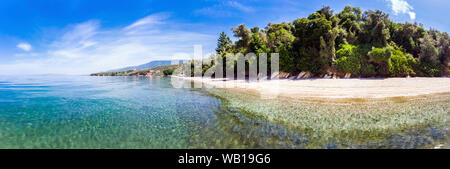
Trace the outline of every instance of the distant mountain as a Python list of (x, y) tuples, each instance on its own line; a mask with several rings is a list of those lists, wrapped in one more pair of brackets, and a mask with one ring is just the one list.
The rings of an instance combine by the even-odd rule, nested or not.
[[(142, 70), (149, 69), (154, 67), (161, 66), (172, 65), (172, 61), (170, 60), (160, 60), (156, 61), (152, 61), (145, 64), (140, 65), (136, 66), (133, 66), (117, 69), (106, 71), (109, 72), (116, 72), (130, 70)], [(181, 61), (181, 63), (187, 62), (185, 61)]]

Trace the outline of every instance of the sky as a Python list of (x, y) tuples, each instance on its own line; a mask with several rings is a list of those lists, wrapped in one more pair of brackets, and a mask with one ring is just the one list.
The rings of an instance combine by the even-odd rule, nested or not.
[(214, 51), (219, 33), (224, 31), (232, 38), (231, 28), (241, 24), (251, 27), (257, 26), (263, 28), (269, 23), (291, 22), (298, 18), (305, 17), (324, 6), (330, 6), (335, 12), (339, 12), (347, 5), (359, 7), (363, 10), (382, 10), (390, 14), (392, 20), (399, 22), (415, 22), (422, 23), (427, 29), (431, 28), (450, 33), (450, 21), (447, 17), (447, 12), (450, 8), (450, 1), (446, 0), (319, 0), (312, 1), (302, 0), (176, 0), (169, 1), (161, 0), (50, 0), (1, 0), (0, 5), (0, 74), (86, 74), (141, 64), (154, 60), (183, 59), (188, 58), (193, 55), (195, 45), (202, 45), (204, 56)]

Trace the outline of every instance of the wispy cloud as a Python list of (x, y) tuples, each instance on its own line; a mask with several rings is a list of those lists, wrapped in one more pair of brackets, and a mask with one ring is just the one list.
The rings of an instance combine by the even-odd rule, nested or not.
[(227, 4), (229, 6), (244, 12), (253, 12), (254, 10), (255, 9), (249, 6), (244, 5), (236, 1), (228, 1)]
[(29, 51), (33, 48), (32, 47), (29, 43), (19, 43), (16, 47), (23, 50), (28, 52)]
[(415, 20), (416, 18), (416, 13), (412, 11), (415, 9), (405, 0), (387, 0), (385, 1), (389, 2), (392, 9), (394, 13), (394, 15), (403, 14), (408, 14), (411, 20)]
[(243, 4), (237, 1), (231, 0), (226, 0), (224, 1), (218, 1), (218, 3), (212, 6), (206, 7), (195, 11), (196, 14), (206, 15), (210, 16), (219, 17), (232, 17), (237, 15), (242, 12), (247, 13), (251, 13), (256, 11), (252, 6), (246, 5)]
[(156, 14), (150, 15), (148, 16), (143, 18), (136, 21), (130, 25), (124, 28), (125, 30), (129, 30), (134, 28), (146, 26), (152, 26), (162, 24), (165, 22), (163, 20), (167, 19), (170, 16), (166, 13), (158, 13), (160, 14)]
[(72, 74), (85, 74), (146, 63), (152, 60), (159, 60), (184, 57), (185, 58), (193, 54), (194, 45), (204, 45), (205, 54), (209, 50), (213, 50), (215, 44), (216, 36), (192, 31), (184, 31), (182, 23), (172, 24), (180, 27), (169, 27), (162, 23), (170, 22), (167, 14), (153, 14), (136, 21), (127, 26), (111, 29), (102, 28), (100, 21), (92, 20), (69, 26), (65, 29), (63, 34), (48, 44), (41, 45), (49, 47), (39, 53), (33, 53), (33, 58), (23, 58), (12, 63), (0, 64), (0, 73), (9, 74), (44, 74), (49, 73)]

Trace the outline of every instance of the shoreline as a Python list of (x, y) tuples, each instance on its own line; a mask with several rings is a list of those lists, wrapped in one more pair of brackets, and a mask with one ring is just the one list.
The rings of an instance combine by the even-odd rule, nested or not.
[[(274, 99), (268, 100), (247, 89), (232, 88), (228, 89), (205, 89), (211, 96), (219, 98), (222, 102), (223, 107), (233, 113), (238, 113), (243, 116), (252, 117), (256, 117), (282, 125), (295, 132), (302, 133), (311, 143), (304, 148), (320, 148), (327, 144), (331, 141), (345, 148), (353, 148), (357, 147), (378, 148), (388, 145), (397, 148), (402, 147), (431, 148), (448, 146), (448, 110), (450, 95), (446, 94), (435, 94), (416, 97), (405, 98), (399, 100), (395, 98), (358, 99), (347, 100), (343, 99), (331, 99), (325, 100), (321, 98), (315, 98), (315, 100), (305, 99), (303, 97), (296, 99), (280, 96)], [(442, 134), (442, 138), (435, 139), (428, 133), (437, 133)], [(417, 139), (413, 141), (403, 142), (405, 137)]]
[(204, 86), (211, 88), (221, 88), (245, 92), (261, 94), (261, 97), (272, 98), (283, 98), (307, 100), (328, 100), (332, 101), (340, 100), (359, 101), (375, 99), (375, 100), (386, 99), (402, 100), (409, 97), (416, 97), (433, 95), (450, 94), (450, 78), (425, 78), (421, 77), (417, 78), (397, 78), (375, 79), (313, 79), (291, 80), (286, 79), (274, 80), (269, 80), (257, 82), (249, 82), (242, 80), (228, 80), (207, 78), (195, 77), (187, 77), (171, 76), (173, 77), (198, 83), (203, 83)]

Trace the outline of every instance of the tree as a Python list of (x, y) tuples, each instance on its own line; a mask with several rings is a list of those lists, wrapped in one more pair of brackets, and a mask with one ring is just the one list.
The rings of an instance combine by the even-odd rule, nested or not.
[(381, 11), (377, 10), (378, 11), (368, 11), (364, 12), (364, 14), (362, 18), (364, 22), (362, 26), (362, 30), (361, 34), (359, 38), (360, 43), (364, 43), (371, 44), (376, 47), (386, 47), (390, 38), (390, 34), (389, 30), (388, 25), (390, 25), (389, 15)]
[(348, 44), (340, 45), (340, 49), (336, 52), (337, 58), (337, 59), (333, 64), (333, 65), (337, 71), (347, 73), (351, 73), (355, 75), (360, 75), (361, 67), (361, 63), (359, 62), (363, 59), (361, 59), (360, 55), (357, 54), (359, 46), (352, 45)]
[(252, 32), (248, 51), (251, 52), (258, 54), (259, 53), (268, 53), (269, 51), (269, 50), (266, 46), (262, 37), (265, 37), (265, 34), (261, 32), (260, 32), (258, 27), (255, 27), (251, 29), (251, 33)]
[(266, 27), (268, 39), (268, 47), (273, 51), (278, 47), (282, 45), (287, 45), (291, 44), (294, 40), (295, 38), (292, 32), (294, 28), (292, 24), (283, 22), (284, 23), (278, 24), (273, 24), (269, 23), (267, 27)]
[(317, 13), (322, 15), (326, 17), (325, 18), (328, 20), (331, 20), (331, 18), (333, 15), (333, 11), (330, 6), (326, 6), (320, 9), (321, 10), (316, 11)]
[(168, 76), (173, 74), (174, 70), (175, 69), (167, 69), (163, 71), (164, 76)]
[(393, 48), (389, 46), (387, 47), (381, 48), (377, 48), (373, 47), (371, 51), (368, 54), (370, 58), (370, 60), (369, 61), (375, 64), (375, 69), (378, 75), (385, 76), (391, 75), (390, 74), (390, 70), (391, 64), (390, 60), (392, 55), (392, 52)]
[(232, 42), (230, 38), (229, 38), (223, 31), (220, 35), (219, 39), (218, 39), (216, 51), (219, 55), (223, 54), (227, 51), (232, 48)]
[(250, 42), (251, 37), (251, 33), (247, 28), (246, 29), (244, 24), (242, 24), (236, 27), (237, 28), (232, 28), (232, 30), (234, 34), (233, 36), (238, 38), (240, 39), (236, 42), (236, 46), (235, 47), (239, 50), (244, 50), (244, 54), (246, 52), (245, 50), (247, 49)]
[(435, 63), (433, 64), (439, 63), (438, 54), (439, 54), (437, 48), (435, 47), (436, 43), (436, 42), (429, 34), (425, 34), (425, 35), (421, 40), (420, 51), (419, 58), (424, 62)]
[(398, 45), (406, 50), (406, 52), (410, 53), (417, 58), (420, 52), (420, 39), (422, 39), (426, 33), (426, 32), (422, 25), (409, 23), (402, 24), (400, 23), (391, 23), (390, 28), (391, 40), (395, 42)]
[(349, 32), (345, 34), (344, 33), (342, 38), (343, 38), (350, 43), (354, 43), (356, 40), (356, 36), (361, 32), (362, 14), (361, 10), (362, 9), (349, 6), (346, 6), (343, 11), (337, 14), (336, 16), (340, 19), (339, 21), (339, 25), (343, 28), (343, 32)]
[(335, 15), (331, 8), (327, 6), (320, 9), (306, 17), (297, 19), (290, 23), (269, 23), (263, 30), (256, 27), (249, 30), (242, 24), (232, 29), (234, 36), (239, 39), (233, 44), (229, 38), (223, 32), (219, 38), (216, 51), (224, 58), (224, 53), (233, 53), (240, 52), (245, 54), (249, 52), (260, 53), (279, 53), (280, 59), (280, 70), (292, 73), (297, 73), (301, 71), (309, 71), (316, 76), (320, 76), (326, 73), (351, 73), (360, 77), (387, 76), (436, 76), (447, 75), (450, 68), (450, 35), (432, 29), (428, 31), (424, 29), (422, 25), (417, 23), (394, 23), (389, 19), (389, 15), (381, 11), (363, 11), (359, 8), (348, 6)]
[[(326, 71), (324, 68), (328, 67), (328, 62), (327, 58), (321, 57), (320, 55), (324, 56), (325, 49), (323, 45), (328, 39), (324, 39), (332, 28), (332, 22), (326, 19), (325, 15), (319, 13), (315, 13), (306, 18), (298, 19), (294, 21), (294, 31), (295, 40), (293, 44), (297, 64), (296, 68), (300, 71), (310, 71), (314, 74), (318, 74), (323, 73)], [(321, 43), (322, 45), (322, 53), (321, 50)]]
[(450, 38), (448, 34), (444, 32), (445, 33), (441, 33), (441, 37), (439, 43), (439, 57), (441, 61), (443, 69), (443, 74), (444, 76), (448, 76), (449, 75), (450, 67)]
[(266, 28), (267, 36), (267, 41), (268, 47), (272, 53), (279, 53), (280, 59), (280, 70), (288, 72), (292, 72), (295, 71), (296, 63), (295, 65), (292, 49), (292, 44), (295, 38), (292, 32), (294, 28), (292, 24), (283, 22), (284, 23), (278, 24), (271, 24), (270, 22)]
[(414, 63), (415, 65), (416, 60), (413, 58), (411, 54), (406, 54), (399, 50), (394, 49), (393, 51), (392, 49), (392, 55), (390, 61), (391, 62), (389, 71), (390, 69), (391, 76), (397, 77), (400, 76), (416, 75), (412, 67)]

